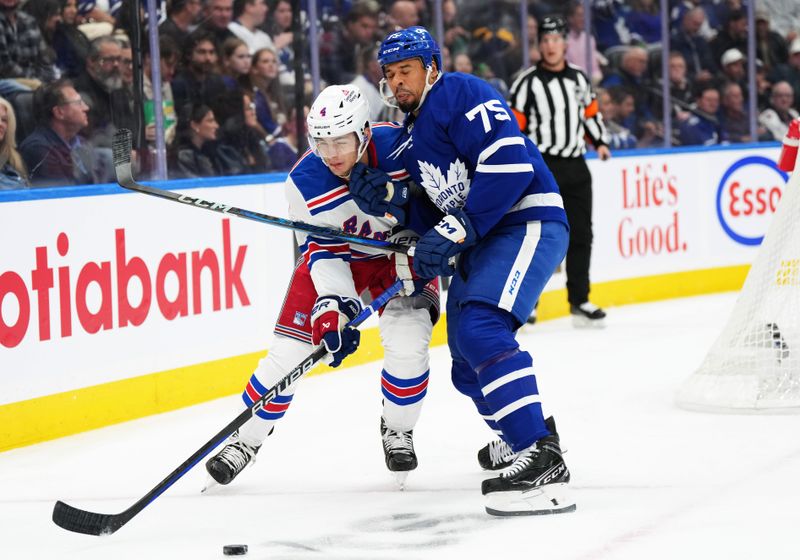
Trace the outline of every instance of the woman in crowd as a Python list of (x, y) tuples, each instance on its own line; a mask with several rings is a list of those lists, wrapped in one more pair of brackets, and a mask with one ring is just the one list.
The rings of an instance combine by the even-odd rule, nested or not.
[(0, 190), (22, 189), (29, 186), (27, 172), (23, 159), (17, 150), (15, 137), (16, 131), (16, 120), (13, 108), (6, 99), (0, 97)]
[(205, 177), (235, 175), (246, 172), (245, 162), (233, 147), (217, 142), (217, 133), (219, 125), (210, 107), (200, 102), (183, 107), (178, 122), (178, 136), (176, 145), (171, 154), (170, 170), (172, 178)]
[(267, 142), (271, 143), (282, 134), (282, 126), (286, 121), (286, 105), (284, 101), (280, 83), (278, 77), (278, 59), (275, 51), (270, 48), (261, 48), (254, 54), (252, 64), (248, 78), (244, 84), (244, 88), (250, 95), (256, 106), (256, 115), (259, 123), (267, 133)]
[(222, 77), (228, 89), (232, 91), (240, 88), (240, 80), (244, 79), (246, 83), (251, 68), (252, 56), (249, 51), (247, 44), (242, 40), (237, 37), (229, 37), (224, 41), (222, 49), (223, 55), (222, 66)]

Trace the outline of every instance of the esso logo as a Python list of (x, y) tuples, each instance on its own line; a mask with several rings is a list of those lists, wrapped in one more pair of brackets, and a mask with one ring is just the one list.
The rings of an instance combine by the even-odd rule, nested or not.
[(724, 174), (719, 184), (716, 199), (716, 208), (719, 221), (725, 233), (736, 242), (746, 245), (760, 245), (771, 219), (779, 203), (789, 175), (779, 169), (774, 161), (762, 156), (750, 156), (737, 161)]

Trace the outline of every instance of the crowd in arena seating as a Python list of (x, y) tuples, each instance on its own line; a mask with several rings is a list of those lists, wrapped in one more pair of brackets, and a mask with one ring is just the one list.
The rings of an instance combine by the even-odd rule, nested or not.
[[(134, 156), (143, 178), (154, 169), (156, 141), (154, 89), (145, 14), (140, 27), (131, 24), (129, 0), (0, 0), (0, 189), (112, 182), (111, 138), (117, 128), (130, 128), (141, 142)], [(294, 115), (294, 60), (291, 0), (167, 0), (159, 7), (160, 93), (170, 178), (287, 171), (297, 158), (298, 132)], [(568, 23), (568, 61), (584, 69), (595, 85), (614, 150), (664, 145), (661, 16), (659, 0), (592, 0), (592, 33), (586, 38), (583, 1), (530, 0), (526, 45), (522, 40), (519, 3), (514, 0), (442, 0), (444, 71), (470, 72), (485, 79), (505, 95), (527, 57), (532, 65), (538, 61), (537, 21), (546, 15), (561, 14)], [(748, 29), (745, 0), (670, 0), (668, 72), (673, 145), (708, 145), (781, 139), (800, 108), (800, 3), (795, 0), (756, 0), (755, 30)], [(391, 120), (401, 115), (380, 102), (379, 83), (382, 76), (375, 56), (377, 43), (391, 30), (421, 24), (434, 31), (433, 3), (427, 0), (317, 0), (321, 84), (355, 83), (369, 96), (373, 120)], [(756, 75), (757, 137), (751, 137), (748, 108), (747, 37), (754, 30), (756, 39)], [(131, 38), (136, 29), (142, 33), (143, 95), (135, 95)], [(303, 55), (305, 106), (310, 105), (311, 83), (309, 56)]]

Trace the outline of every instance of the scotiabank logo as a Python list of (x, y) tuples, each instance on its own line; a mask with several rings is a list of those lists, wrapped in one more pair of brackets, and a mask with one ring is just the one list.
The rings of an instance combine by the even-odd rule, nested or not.
[(723, 229), (730, 238), (739, 243), (746, 245), (757, 245), (761, 243), (769, 223), (777, 207), (789, 176), (779, 169), (774, 161), (761, 156), (750, 156), (735, 162), (724, 174), (719, 184), (716, 199), (716, 210), (719, 221)]
[[(35, 268), (29, 273), (18, 271), (6, 271), (0, 274), (0, 346), (14, 348), (28, 335), (37, 336), (40, 341), (50, 340), (52, 336), (70, 337), (76, 322), (84, 331), (91, 334), (111, 328), (142, 325), (155, 308), (168, 320), (203, 312), (201, 276), (210, 277), (212, 310), (221, 310), (223, 294), (225, 309), (233, 309), (237, 298), (240, 306), (249, 306), (250, 301), (242, 279), (247, 244), (232, 248), (229, 219), (222, 220), (221, 259), (218, 250), (210, 247), (189, 252), (165, 253), (157, 263), (148, 263), (138, 256), (127, 254), (125, 228), (115, 229), (115, 261), (90, 261), (81, 266), (51, 266), (51, 260), (59, 260), (46, 245), (35, 248)], [(60, 257), (68, 257), (70, 246), (69, 236), (63, 232), (56, 237), (55, 250)], [(57, 317), (51, 317), (51, 297), (56, 302)], [(32, 300), (36, 302), (37, 316), (32, 318)]]

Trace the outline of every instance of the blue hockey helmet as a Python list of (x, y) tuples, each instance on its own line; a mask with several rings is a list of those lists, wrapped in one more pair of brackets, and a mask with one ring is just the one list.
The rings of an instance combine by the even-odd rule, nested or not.
[(440, 48), (432, 36), (423, 26), (413, 26), (389, 34), (380, 45), (378, 56), (379, 63), (382, 67), (388, 64), (411, 58), (421, 58), (425, 67), (430, 67), (435, 60), (439, 73), (443, 72)]

